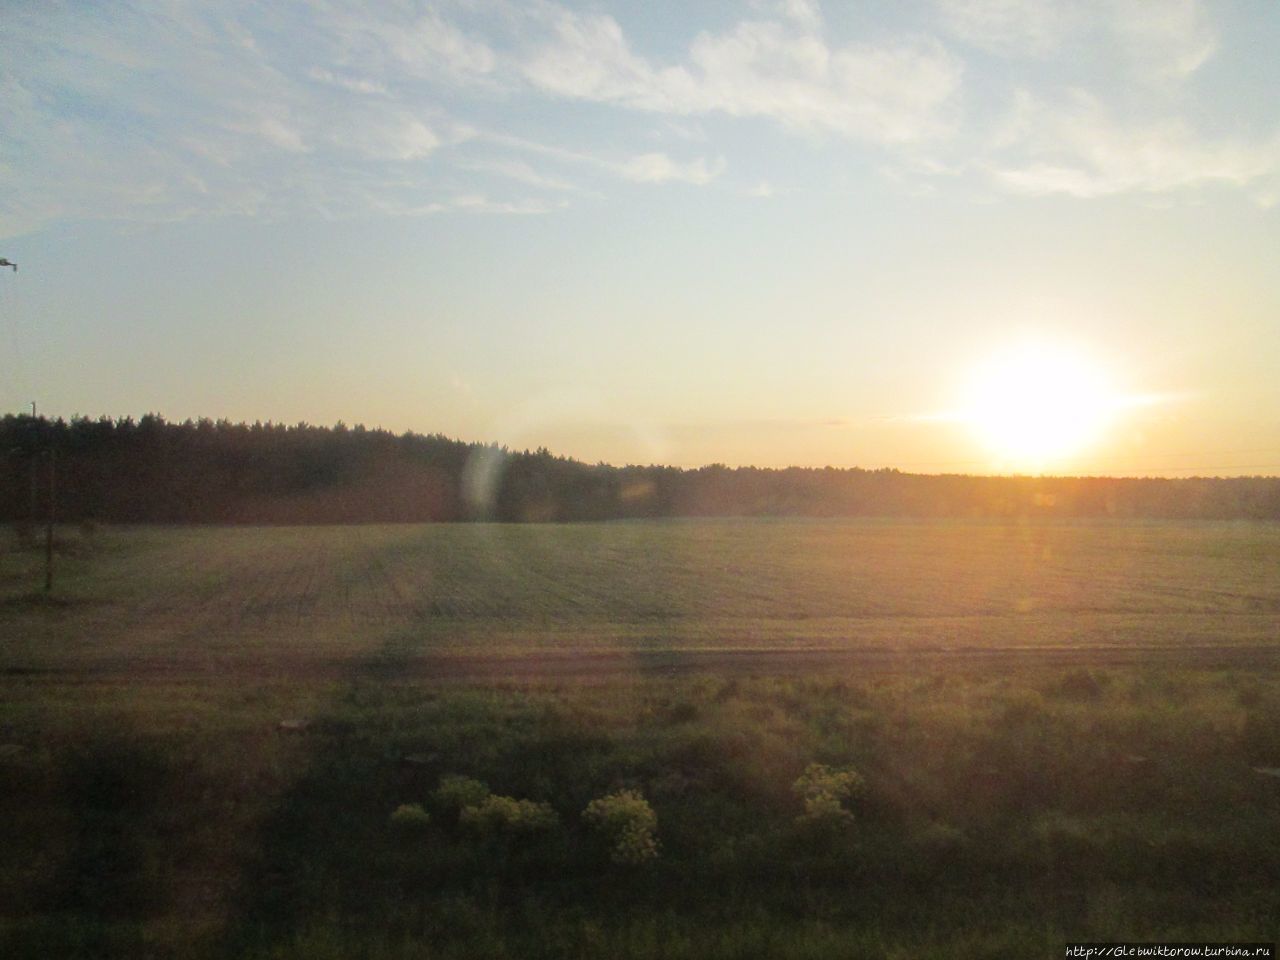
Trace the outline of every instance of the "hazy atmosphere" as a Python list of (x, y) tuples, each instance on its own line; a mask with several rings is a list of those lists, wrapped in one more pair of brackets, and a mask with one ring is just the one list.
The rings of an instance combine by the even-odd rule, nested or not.
[(1280, 919), (1280, 7), (1276, 0), (927, 0), (586, 3), (492, 0), (114, 0), (96, 3), (0, 0), (0, 957), (15, 960), (1032, 960), (1151, 956), (1276, 958)]
[(17, 413), (36, 399), (40, 413), (356, 423), (553, 450), (591, 462), (899, 467), (917, 472), (1236, 475), (1280, 472), (1280, 114), (1280, 9), (1271, 3), (956, 0), (848, 5), (781, 3), (522, 4), (478, 1), (434, 4), (229, 3), (9, 4), (0, 25), (0, 253), (21, 267), (0, 277), (0, 406)]

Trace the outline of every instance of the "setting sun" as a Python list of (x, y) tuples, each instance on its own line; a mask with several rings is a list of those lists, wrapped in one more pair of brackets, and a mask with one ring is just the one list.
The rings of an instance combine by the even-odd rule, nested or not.
[(978, 367), (969, 385), (964, 417), (989, 451), (1006, 469), (1039, 470), (1078, 454), (1101, 437), (1118, 403), (1101, 367), (1075, 351), (1045, 344), (1026, 344), (1001, 352)]
[(1271, 957), (1280, 930), (1280, 0), (748, 0), (364, 0), (0, 2), (0, 957), (393, 958), (1043, 957), (1156, 954)]

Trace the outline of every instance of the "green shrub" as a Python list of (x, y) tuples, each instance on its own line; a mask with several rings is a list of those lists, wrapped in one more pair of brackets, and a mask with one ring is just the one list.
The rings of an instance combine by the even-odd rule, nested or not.
[(489, 795), (489, 788), (487, 784), (466, 776), (455, 774), (447, 774), (442, 776), (433, 797), (436, 804), (444, 811), (456, 813), (467, 807), (481, 805)]
[(558, 824), (558, 816), (549, 804), (504, 796), (490, 794), (479, 803), (463, 807), (460, 813), (459, 821), (485, 835), (509, 835), (528, 834), (551, 829)]
[(591, 801), (583, 813), (584, 820), (608, 839), (612, 846), (610, 858), (619, 864), (639, 864), (655, 859), (660, 851), (657, 836), (657, 816), (647, 800), (637, 791), (622, 790)]
[(396, 808), (390, 816), (390, 823), (394, 826), (401, 829), (419, 829), (427, 825), (430, 821), (430, 816), (421, 804), (403, 804)]
[(820, 824), (832, 824), (853, 821), (853, 815), (847, 805), (860, 796), (866, 786), (862, 776), (852, 768), (834, 769), (823, 764), (811, 763), (793, 784), (792, 790), (802, 801), (805, 812), (797, 819), (801, 822)]

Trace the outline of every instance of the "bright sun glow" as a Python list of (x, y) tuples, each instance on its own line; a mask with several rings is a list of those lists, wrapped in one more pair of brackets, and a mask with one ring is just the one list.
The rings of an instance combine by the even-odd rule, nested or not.
[(1001, 353), (979, 367), (971, 383), (964, 417), (1005, 469), (1038, 471), (1082, 453), (1100, 438), (1118, 403), (1099, 366), (1067, 348), (1028, 344)]

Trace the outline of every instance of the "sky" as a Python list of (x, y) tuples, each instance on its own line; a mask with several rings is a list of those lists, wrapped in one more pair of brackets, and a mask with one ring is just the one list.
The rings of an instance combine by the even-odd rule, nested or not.
[(7, 0), (0, 23), (0, 255), (20, 264), (0, 276), (0, 410), (44, 413), (362, 424), (555, 450), (590, 462), (895, 467), (918, 472), (1036, 472), (1182, 476), (1280, 473), (1280, 7), (1272, 0), (910, 0), (821, 5), (807, 0), (564, 4), (557, 2), (43, 2)]

